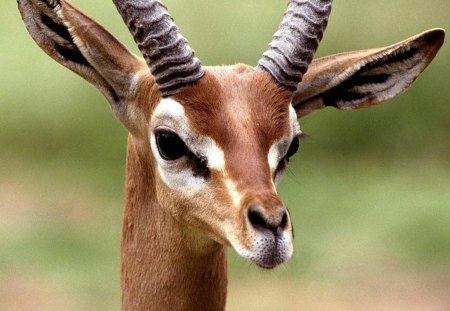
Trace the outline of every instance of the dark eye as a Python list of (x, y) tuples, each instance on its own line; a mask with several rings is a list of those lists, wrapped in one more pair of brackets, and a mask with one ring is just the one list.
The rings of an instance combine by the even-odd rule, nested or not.
[(287, 152), (285, 156), (286, 159), (289, 159), (291, 157), (298, 151), (299, 147), (299, 138), (297, 135), (292, 141)]
[(297, 136), (293, 138), (293, 139), (286, 154), (280, 161), (275, 171), (275, 176), (280, 172), (286, 169), (287, 165), (289, 162), (289, 158), (293, 156), (298, 150), (299, 148), (299, 144), (300, 136)]
[(155, 132), (156, 144), (160, 155), (163, 159), (168, 160), (175, 160), (180, 158), (183, 156), (188, 154), (188, 149), (185, 144), (178, 135), (173, 132), (166, 130), (159, 130)]

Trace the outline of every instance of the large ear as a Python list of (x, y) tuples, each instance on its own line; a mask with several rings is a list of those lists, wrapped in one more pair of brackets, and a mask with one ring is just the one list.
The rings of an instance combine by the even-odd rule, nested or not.
[(117, 117), (123, 122), (126, 115), (126, 101), (133, 95), (137, 80), (136, 73), (143, 70), (149, 71), (145, 61), (132, 53), (99, 24), (64, 0), (17, 0), (19, 8), (28, 31), (39, 46), (50, 56), (58, 62), (84, 78), (98, 88), (107, 99)]
[(368, 107), (392, 98), (406, 90), (433, 59), (444, 42), (445, 32), (441, 29), (433, 29), (386, 48), (374, 49), (338, 54), (318, 59), (313, 61), (293, 97), (293, 105), (297, 112), (298, 117), (304, 116), (316, 110), (329, 106), (335, 107), (342, 110), (348, 110)]

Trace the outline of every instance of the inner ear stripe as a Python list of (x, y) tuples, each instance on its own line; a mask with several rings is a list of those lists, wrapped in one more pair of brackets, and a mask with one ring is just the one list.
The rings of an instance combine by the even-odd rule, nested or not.
[(60, 4), (55, 1), (51, 1), (55, 3), (51, 3), (47, 0), (34, 0), (44, 5), (50, 9), (52, 10), (56, 8), (56, 7)]
[(362, 74), (381, 65), (382, 66), (390, 66), (398, 62), (404, 62), (412, 58), (418, 54), (419, 50), (416, 46), (409, 46), (409, 49), (405, 49), (400, 51), (393, 51), (393, 52), (373, 60), (366, 64), (358, 70), (358, 74)]
[(357, 75), (354, 79), (354, 80), (352, 84), (355, 86), (360, 86), (368, 84), (378, 84), (385, 83), (390, 77), (390, 75), (386, 73), (379, 73), (381, 74), (369, 75)]
[[(370, 101), (380, 97), (385, 94), (399, 82), (395, 79), (390, 79), (393, 81), (389, 84), (383, 83), (377, 85), (383, 88), (378, 89), (374, 88), (374, 84), (369, 83), (370, 87), (367, 91), (362, 90), (363, 85), (350, 89), (344, 90), (340, 93), (335, 93), (334, 103), (327, 105), (326, 99), (331, 102), (332, 98), (328, 99), (324, 98), (324, 104), (327, 106), (332, 106), (338, 108), (340, 108), (339, 102), (344, 106), (349, 103), (355, 105), (361, 103), (363, 98)], [(420, 63), (415, 63), (406, 69), (406, 71), (410, 71), (414, 68), (420, 66)], [(407, 84), (411, 83), (413, 81), (409, 81)], [(374, 95), (379, 93), (379, 96)]]
[(341, 93), (340, 93), (338, 97), (334, 99), (336, 103), (340, 101), (347, 102), (351, 102), (356, 101), (373, 96), (373, 92), (362, 93), (358, 92), (351, 92), (345, 91)]
[(85, 66), (92, 68), (88, 61), (82, 54), (78, 49), (73, 49), (58, 45), (55, 45), (55, 51), (66, 60), (80, 65)]
[[(324, 104), (332, 102), (329, 100), (325, 101), (325, 97), (333, 95), (338, 95), (341, 91), (343, 94), (345, 90), (351, 90), (355, 86), (359, 86), (375, 84), (383, 84), (387, 82), (391, 75), (385, 72), (371, 75), (364, 75), (380, 66), (387, 67), (399, 62), (403, 63), (412, 58), (417, 54), (418, 48), (411, 46), (409, 50), (394, 54), (389, 54), (372, 61), (365, 65), (344, 82), (328, 92), (324, 97)], [(413, 68), (418, 64), (415, 62), (406, 69), (408, 70)], [(348, 96), (342, 97), (344, 98), (358, 97), (354, 95), (350, 95)], [(335, 104), (331, 104), (331, 106), (335, 106)]]
[(334, 96), (338, 97), (338, 94), (343, 93), (346, 91), (352, 90), (355, 86), (360, 87), (364, 85), (379, 84), (385, 83), (389, 79), (390, 75), (386, 73), (371, 75), (362, 76), (360, 71), (358, 71), (342, 83), (330, 90), (325, 93), (324, 97)]
[(340, 106), (346, 106), (349, 104), (355, 105), (360, 103), (365, 100), (369, 101), (381, 96), (377, 96), (374, 94), (384, 94), (395, 85), (398, 83), (394, 78), (394, 81), (387, 85), (383, 83), (378, 85), (386, 87), (377, 90), (373, 88), (373, 83), (367, 91), (361, 90), (361, 86), (358, 88), (343, 90), (342, 89), (340, 93), (330, 94), (330, 97), (324, 96), (323, 101), (324, 101), (324, 105), (339, 108), (343, 108)]
[[(73, 38), (69, 32), (66, 26), (58, 23), (49, 16), (42, 12), (39, 16), (40, 26), (48, 29), (42, 31), (50, 32), (54, 35), (50, 36), (54, 41), (54, 49), (64, 60), (78, 64), (83, 66), (92, 67), (88, 61), (79, 50), (75, 43)], [(59, 37), (60, 38), (55, 38), (55, 35)]]
[[(383, 88), (379, 89), (372, 88), (373, 92), (376, 93), (384, 94), (389, 91), (388, 90), (393, 88), (398, 83), (397, 79), (393, 78), (391, 83), (387, 84), (380, 84), (380, 86), (384, 86)], [(419, 67), (420, 69), (421, 63), (414, 63), (414, 64), (410, 66), (405, 69), (406, 72), (410, 72), (416, 70), (415, 68)], [(405, 81), (405, 82), (407, 85), (411, 84), (414, 80), (416, 76), (415, 74), (410, 74), (413, 78), (413, 79), (409, 81)], [(404, 75), (398, 72), (391, 75), (392, 78), (393, 76), (401, 74), (402, 76)]]
[[(325, 93), (323, 100), (324, 105), (339, 108), (338, 102), (352, 102), (360, 100), (364, 98), (374, 99), (374, 93), (384, 93), (395, 85), (397, 81), (395, 81), (382, 89), (374, 91), (373, 86), (379, 85), (383, 86), (392, 76), (398, 74), (394, 72), (393, 74), (382, 73), (371, 75), (363, 75), (376, 68), (373, 61), (369, 66), (365, 65), (351, 77), (341, 84)], [(383, 67), (392, 65), (399, 62), (404, 63), (414, 57), (417, 50), (410, 49), (409, 53), (403, 54), (403, 57), (399, 57), (400, 55), (395, 56), (391, 60), (384, 63), (378, 59), (378, 61)], [(410, 66), (406, 67), (401, 71), (409, 71), (418, 66), (420, 66), (420, 62), (413, 62)], [(366, 85), (371, 85), (371, 91), (364, 92), (361, 88)]]
[(358, 89), (365, 85), (369, 85), (384, 82), (377, 82), (383, 80), (387, 81), (389, 79), (389, 75), (380, 77), (375, 76), (375, 79), (371, 76), (367, 76), (361, 79), (360, 80), (361, 76), (357, 73), (341, 84), (334, 88), (326, 92), (323, 96), (323, 105), (328, 106), (339, 108), (338, 102), (340, 101), (347, 102), (360, 100), (364, 98), (372, 95), (372, 91), (364, 92)]
[(72, 44), (74, 44), (73, 39), (68, 30), (66, 26), (56, 23), (52, 18), (45, 14), (40, 14), (40, 18), (43, 24), (46, 26), (52, 31), (67, 41)]
[[(404, 76), (403, 72), (409, 73), (410, 72), (414, 72), (416, 68), (421, 66), (421, 62), (414, 62), (406, 66), (399, 71), (388, 74), (384, 73), (382, 74), (363, 76), (359, 76), (359, 79), (367, 77), (372, 77), (385, 74), (387, 76), (385, 81), (377, 83), (368, 79), (365, 84), (361, 83), (359, 84), (357, 80), (354, 87), (346, 89), (349, 91), (358, 92), (368, 92), (368, 87), (371, 92), (377, 92), (382, 93), (393, 87), (398, 81), (395, 77), (400, 74)], [(389, 80), (393, 80), (391, 83), (387, 84)], [(416, 75), (412, 74), (410, 75), (414, 77)]]

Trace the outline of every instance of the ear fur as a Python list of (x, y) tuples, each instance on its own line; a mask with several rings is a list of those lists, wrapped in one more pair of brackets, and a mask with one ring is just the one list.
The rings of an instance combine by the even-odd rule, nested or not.
[(371, 106), (392, 98), (406, 90), (415, 80), (422, 71), (429, 65), (436, 55), (444, 41), (445, 33), (442, 29), (433, 29), (391, 46), (384, 48), (365, 50), (338, 54), (318, 59), (313, 61), (293, 97), (293, 105), (297, 112), (298, 117), (304, 116), (316, 110), (329, 106), (344, 110), (358, 109)]
[(50, 56), (58, 62), (84, 78), (98, 88), (107, 99), (117, 117), (125, 124), (127, 99), (133, 97), (138, 80), (137, 72), (140, 72), (144, 75), (151, 75), (144, 60), (133, 54), (107, 31), (91, 18), (64, 0), (17, 0), (19, 8), (28, 31), (37, 44)]

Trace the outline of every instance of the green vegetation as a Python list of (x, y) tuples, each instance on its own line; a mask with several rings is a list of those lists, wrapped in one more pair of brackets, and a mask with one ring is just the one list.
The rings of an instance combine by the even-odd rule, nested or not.
[[(358, 280), (381, 276), (389, 281), (407, 276), (417, 280), (419, 293), (428, 293), (427, 286), (437, 293), (450, 282), (450, 50), (447, 42), (436, 60), (407, 93), (388, 103), (370, 109), (344, 113), (330, 109), (311, 115), (300, 121), (302, 128), (311, 137), (303, 142), (280, 189), (294, 218), (296, 253), (291, 262), (275, 271), (261, 271), (231, 253), (231, 300), (239, 301), (240, 281), (251, 286), (272, 283), (282, 288), (296, 284), (309, 293), (311, 281), (344, 288), (363, 284)], [(119, 252), (126, 137), (127, 133), (111, 114), (105, 100), (93, 88), (42, 53), (25, 31), (14, 1), (2, 1), (0, 5), (0, 189), (0, 310), (24, 310), (19, 301), (36, 298), (41, 310), (117, 310), (120, 301), (119, 280)], [(254, 64), (266, 47), (279, 21), (286, 2), (273, 0), (229, 1), (194, 0), (186, 1), (165, 0), (167, 5), (204, 64), (212, 65), (242, 62)], [(450, 2), (446, 0), (388, 0), (366, 1), (349, 0), (335, 2), (330, 24), (319, 53), (323, 55), (342, 51), (387, 45), (433, 27), (450, 28)], [(132, 40), (110, 1), (72, 1), (95, 17), (136, 52)], [(441, 287), (430, 285), (437, 276)], [(250, 300), (258, 300), (260, 293), (255, 292)], [(238, 304), (233, 303), (230, 308), (242, 310)], [(378, 289), (386, 285), (382, 282), (374, 286)]]

